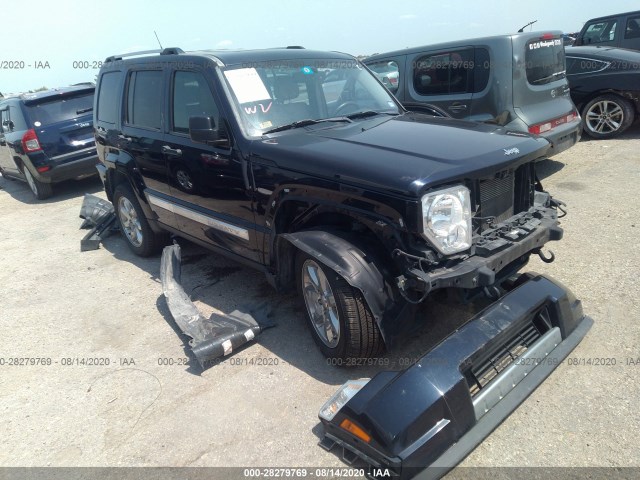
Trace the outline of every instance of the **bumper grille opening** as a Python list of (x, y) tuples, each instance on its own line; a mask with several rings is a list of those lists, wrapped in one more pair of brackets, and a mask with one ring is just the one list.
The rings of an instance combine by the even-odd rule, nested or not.
[(465, 374), (472, 399), (475, 396), (511, 364), (520, 357), (543, 335), (548, 331), (551, 326), (548, 320), (548, 314), (544, 308), (533, 320), (520, 330), (507, 341), (499, 346), (496, 350), (474, 362), (470, 369), (469, 368)]
[(535, 163), (530, 163), (520, 166), (516, 171), (502, 171), (493, 178), (480, 180), (477, 185), (477, 199), (479, 207), (477, 216), (484, 217), (495, 217), (495, 223), (499, 223), (518, 213), (528, 210), (533, 204), (535, 189)]
[(503, 221), (514, 215), (514, 175), (512, 171), (502, 176), (493, 179), (481, 180), (479, 186), (480, 216), (485, 217), (496, 217), (496, 224)]

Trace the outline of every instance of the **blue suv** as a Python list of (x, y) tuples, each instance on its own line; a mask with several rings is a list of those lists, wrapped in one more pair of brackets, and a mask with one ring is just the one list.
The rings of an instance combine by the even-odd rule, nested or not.
[(53, 194), (52, 184), (66, 180), (83, 178), (97, 173), (96, 167), (97, 157), (93, 132), (93, 104), (95, 87), (92, 83), (26, 94), (0, 100), (1, 129), (0, 134), (0, 173), (7, 178), (26, 181), (37, 199), (46, 199)]

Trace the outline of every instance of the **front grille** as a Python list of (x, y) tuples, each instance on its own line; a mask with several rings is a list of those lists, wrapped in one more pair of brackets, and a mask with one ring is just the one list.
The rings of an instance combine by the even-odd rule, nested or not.
[(505, 220), (514, 215), (514, 176), (513, 172), (509, 172), (492, 179), (481, 180), (479, 185), (480, 217), (495, 217), (496, 224)]
[(472, 397), (476, 395), (492, 381), (497, 376), (518, 358), (524, 354), (545, 332), (531, 322), (517, 333), (508, 341), (497, 350), (484, 359), (476, 362), (466, 374), (469, 390)]

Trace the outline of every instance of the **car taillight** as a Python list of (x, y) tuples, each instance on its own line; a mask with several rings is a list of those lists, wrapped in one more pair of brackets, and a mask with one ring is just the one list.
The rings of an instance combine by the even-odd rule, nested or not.
[(38, 151), (42, 149), (39, 143), (35, 130), (29, 129), (23, 136), (21, 141), (23, 149), (26, 153)]
[(556, 127), (562, 124), (568, 123), (572, 121), (579, 116), (575, 110), (570, 113), (549, 121), (533, 125), (528, 128), (529, 133), (538, 135), (551, 130)]
[(555, 37), (553, 34), (549, 33), (546, 33), (541, 36), (542, 41), (543, 40), (547, 40), (552, 39)]

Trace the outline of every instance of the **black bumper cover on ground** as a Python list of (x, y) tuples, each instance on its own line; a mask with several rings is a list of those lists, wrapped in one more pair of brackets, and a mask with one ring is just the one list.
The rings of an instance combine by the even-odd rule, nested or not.
[(212, 314), (209, 319), (202, 315), (181, 286), (181, 252), (178, 243), (164, 248), (161, 261), (161, 279), (164, 293), (170, 312), (181, 331), (192, 339), (189, 343), (194, 354), (201, 367), (205, 369), (213, 365), (215, 360), (221, 357), (229, 355), (247, 342), (251, 341), (266, 328), (274, 325), (268, 317), (269, 312), (267, 306), (263, 304), (246, 308), (247, 312), (236, 310), (227, 315)]
[[(415, 364), (404, 371), (379, 373), (342, 407), (332, 421), (321, 420), (325, 428), (325, 437), (321, 444), (324, 448), (343, 447), (347, 453), (357, 455), (371, 466), (404, 478), (439, 478), (463, 459), (536, 389), (575, 347), (585, 335), (594, 322), (583, 314), (581, 303), (561, 283), (544, 276), (536, 276), (525, 282), (481, 312), (425, 355)], [(479, 404), (480, 393), (470, 393), (473, 368), (490, 360), (531, 323), (543, 329), (541, 336), (520, 356), (483, 387), (490, 395)], [(372, 436), (369, 443), (362, 442), (339, 426), (346, 417)]]

